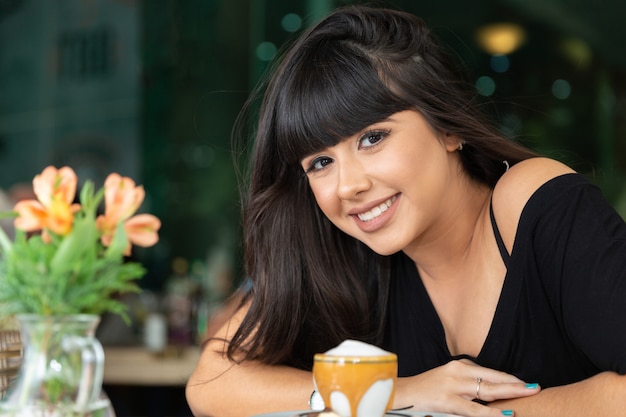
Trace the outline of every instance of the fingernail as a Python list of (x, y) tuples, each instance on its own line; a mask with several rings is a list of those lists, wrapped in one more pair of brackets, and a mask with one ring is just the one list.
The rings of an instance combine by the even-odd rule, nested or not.
[(539, 385), (537, 384), (539, 383), (528, 383), (527, 385), (526, 383), (526, 388), (529, 389), (537, 389)]
[(513, 416), (514, 414), (513, 410), (502, 410), (502, 415), (505, 416)]

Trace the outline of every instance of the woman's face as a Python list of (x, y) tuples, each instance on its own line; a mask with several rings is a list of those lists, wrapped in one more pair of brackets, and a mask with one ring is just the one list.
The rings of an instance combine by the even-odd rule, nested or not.
[(376, 252), (385, 255), (424, 244), (437, 237), (437, 228), (446, 207), (453, 203), (449, 190), (453, 182), (458, 184), (458, 179), (461, 168), (455, 152), (460, 144), (457, 138), (438, 134), (417, 111), (403, 111), (392, 115), (387, 119), (373, 125), (333, 146), (304, 158), (300, 163), (307, 174), (310, 186), (320, 208), (333, 224), (346, 233), (363, 242)]

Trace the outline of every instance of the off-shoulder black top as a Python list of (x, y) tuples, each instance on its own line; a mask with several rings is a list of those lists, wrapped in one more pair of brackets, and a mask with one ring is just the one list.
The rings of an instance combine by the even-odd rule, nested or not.
[[(539, 382), (543, 388), (580, 381), (604, 370), (626, 374), (626, 224), (595, 186), (580, 174), (567, 174), (551, 180), (538, 189), (528, 201), (521, 215), (511, 254), (500, 246), (507, 272), (493, 321), (482, 350), (474, 360), (478, 364), (513, 374), (528, 382)], [(442, 325), (414, 264), (405, 254), (394, 254), (394, 272), (390, 289), (388, 322), (385, 347), (399, 355), (399, 376), (410, 376), (441, 365), (460, 357), (453, 357), (448, 350)], [(493, 219), (497, 240), (500, 236)]]

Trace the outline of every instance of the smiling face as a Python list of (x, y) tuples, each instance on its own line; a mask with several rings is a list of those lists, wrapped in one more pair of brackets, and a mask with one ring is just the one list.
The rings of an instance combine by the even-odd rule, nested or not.
[(311, 189), (320, 208), (330, 221), (341, 230), (366, 244), (377, 253), (387, 255), (426, 243), (432, 238), (436, 238), (437, 228), (446, 212), (455, 201), (450, 191), (458, 181), (461, 170), (456, 152), (460, 140), (436, 132), (417, 111), (404, 111), (392, 114), (389, 118), (370, 126), (333, 146), (307, 156), (300, 162), (306, 173)]

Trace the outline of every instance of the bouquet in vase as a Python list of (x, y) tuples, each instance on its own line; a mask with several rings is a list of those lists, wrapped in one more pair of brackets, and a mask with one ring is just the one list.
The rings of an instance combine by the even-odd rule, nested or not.
[(23, 363), (17, 378), (6, 397), (0, 403), (0, 413), (49, 416), (64, 415), (78, 416), (97, 415), (103, 404), (99, 401), (104, 357), (102, 348), (93, 335), (101, 314), (107, 312), (117, 313), (126, 318), (126, 305), (117, 298), (119, 294), (140, 291), (136, 281), (146, 273), (142, 265), (128, 260), (133, 245), (147, 247), (158, 243), (159, 219), (150, 214), (136, 214), (145, 197), (145, 190), (129, 178), (112, 172), (106, 179), (103, 188), (97, 190), (91, 181), (85, 182), (76, 201), (78, 178), (71, 167), (56, 168), (50, 165), (33, 179), (33, 189), (36, 199), (18, 201), (10, 215), (14, 217), (15, 235), (13, 240), (0, 228), (0, 314), (5, 317), (16, 316), (20, 322), (24, 347)]

